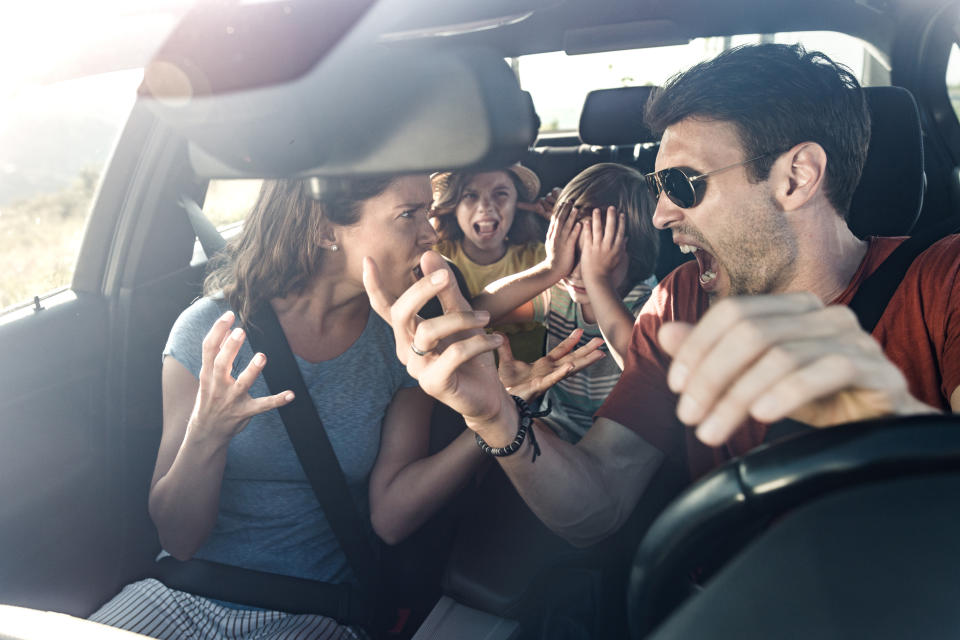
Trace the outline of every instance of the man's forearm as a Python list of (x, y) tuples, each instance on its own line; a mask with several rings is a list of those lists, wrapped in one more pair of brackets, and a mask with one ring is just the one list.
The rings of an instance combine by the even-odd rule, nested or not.
[[(532, 462), (532, 445), (527, 441), (515, 454), (497, 459), (528, 506), (549, 528), (576, 546), (588, 546), (615, 532), (628, 517), (659, 465), (660, 457), (658, 452), (623, 426), (600, 419), (579, 444), (574, 445), (559, 438), (547, 427), (540, 425), (534, 427), (541, 454)], [(510, 441), (516, 433), (517, 421), (509, 425), (505, 422), (497, 426), (502, 438), (493, 446), (502, 446)]]

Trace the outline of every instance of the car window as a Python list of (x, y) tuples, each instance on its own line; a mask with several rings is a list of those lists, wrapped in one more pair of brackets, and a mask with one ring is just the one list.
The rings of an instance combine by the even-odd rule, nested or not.
[(227, 233), (243, 220), (254, 204), (262, 183), (261, 180), (241, 179), (243, 180), (210, 180), (202, 208), (205, 216), (223, 233)]
[(142, 76), (141, 69), (91, 76), (49, 85), (26, 86), (0, 94), (0, 234), (3, 250), (0, 254), (0, 310), (10, 310), (70, 286), (85, 226), (97, 186), (117, 138), (132, 108)]
[(960, 119), (960, 48), (955, 42), (951, 48), (946, 73), (946, 81), (949, 98), (954, 111)]
[(671, 76), (699, 62), (712, 58), (723, 50), (739, 45), (764, 41), (789, 43), (800, 42), (809, 50), (820, 50), (849, 68), (865, 86), (889, 84), (889, 65), (873, 47), (858, 38), (835, 32), (802, 32), (724, 37), (697, 38), (684, 45), (587, 54), (571, 56), (561, 52), (523, 56), (511, 62), (522, 88), (530, 92), (541, 121), (541, 132), (577, 130), (581, 108), (588, 92), (593, 89), (626, 86), (661, 85)]

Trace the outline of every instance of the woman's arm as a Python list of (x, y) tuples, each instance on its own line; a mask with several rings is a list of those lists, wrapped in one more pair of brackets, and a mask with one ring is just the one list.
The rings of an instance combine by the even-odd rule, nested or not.
[(625, 306), (613, 280), (613, 274), (629, 259), (625, 251), (626, 243), (625, 233), (626, 223), (623, 214), (616, 211), (615, 207), (608, 207), (605, 221), (601, 221), (599, 208), (593, 211), (592, 216), (584, 226), (581, 235), (581, 272), (594, 314), (609, 351), (619, 368), (623, 369), (625, 356), (630, 343), (635, 318)]
[(255, 399), (247, 392), (265, 365), (265, 357), (258, 353), (235, 381), (231, 376), (231, 368), (245, 337), (241, 329), (230, 331), (235, 316), (228, 312), (216, 322), (204, 339), (201, 370), (199, 380), (183, 365), (171, 357), (165, 357), (162, 370), (163, 430), (149, 496), (149, 512), (156, 526), (163, 548), (181, 561), (190, 558), (207, 538), (216, 521), (220, 492), (228, 445), (233, 436), (244, 428), (252, 416), (283, 405), (294, 399), (290, 391)]
[(524, 271), (500, 279), (490, 284), (470, 302), (472, 307), (489, 311), (493, 323), (530, 321), (533, 317), (533, 305), (528, 303), (542, 292), (552, 286), (571, 271), (574, 265), (577, 237), (580, 225), (576, 223), (570, 203), (564, 203), (558, 208), (551, 221), (546, 240), (546, 258), (540, 263)]
[(475, 442), (473, 432), (466, 430), (444, 449), (428, 457), (431, 416), (435, 401), (418, 387), (399, 390), (390, 405), (384, 420), (379, 453), (370, 480), (370, 497), (371, 519), (375, 531), (387, 544), (396, 544), (418, 528), (461, 488), (484, 461), (484, 456)]

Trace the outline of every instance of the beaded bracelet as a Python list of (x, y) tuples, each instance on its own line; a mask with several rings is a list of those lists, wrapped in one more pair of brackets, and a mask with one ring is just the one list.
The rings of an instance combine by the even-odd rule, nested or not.
[(490, 447), (477, 432), (476, 436), (477, 444), (484, 453), (498, 457), (505, 457), (511, 455), (519, 450), (529, 432), (530, 443), (534, 447), (531, 462), (535, 462), (536, 458), (541, 452), (533, 430), (533, 418), (549, 414), (552, 407), (549, 401), (546, 410), (532, 413), (526, 401), (517, 396), (511, 396), (515, 402), (519, 415), (519, 422), (518, 431), (513, 441), (504, 447)]

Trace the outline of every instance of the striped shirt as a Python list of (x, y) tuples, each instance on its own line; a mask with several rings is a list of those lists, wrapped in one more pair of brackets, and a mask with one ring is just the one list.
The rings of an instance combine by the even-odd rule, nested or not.
[[(618, 381), (621, 371), (612, 357), (606, 357), (557, 383), (547, 392), (542, 403), (544, 408), (548, 399), (552, 404), (551, 414), (541, 419), (561, 437), (572, 442), (577, 442), (592, 425), (594, 414)], [(557, 284), (533, 300), (535, 320), (546, 324), (546, 351), (553, 349), (576, 328), (583, 328), (583, 333), (576, 348), (581, 347), (595, 337), (602, 337), (599, 325), (584, 321), (581, 307), (572, 300), (566, 290)], [(623, 299), (623, 304), (634, 317), (638, 315), (656, 283), (656, 278), (652, 275), (649, 279), (634, 286)], [(606, 353), (610, 353), (605, 343), (600, 349)]]

